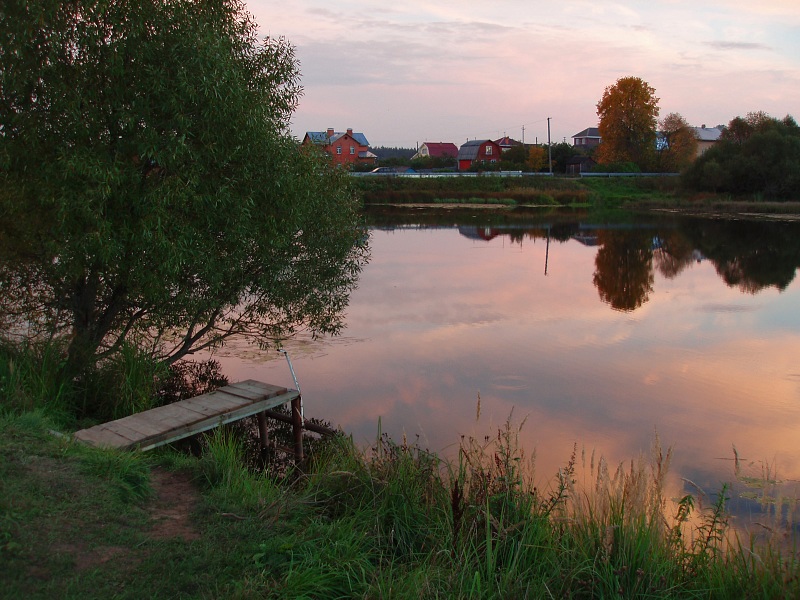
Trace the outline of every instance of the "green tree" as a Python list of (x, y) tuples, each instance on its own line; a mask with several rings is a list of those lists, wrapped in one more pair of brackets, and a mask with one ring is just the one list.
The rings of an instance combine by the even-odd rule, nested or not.
[(753, 112), (744, 117), (735, 117), (724, 130), (720, 140), (693, 163), (684, 174), (683, 182), (689, 189), (737, 194), (752, 194), (758, 197), (777, 199), (795, 199), (800, 196), (800, 127), (790, 115), (782, 119), (772, 118), (762, 112)]
[(68, 371), (77, 375), (130, 342), (168, 363), (234, 335), (251, 335), (263, 344), (307, 326), (314, 333), (335, 332), (367, 252), (360, 229), (357, 202), (345, 175), (330, 167), (317, 154), (303, 152), (287, 130), (300, 94), (298, 66), (291, 45), (282, 39), (258, 39), (255, 24), (239, 0), (130, 0), (7, 0), (0, 11), (0, 287), (0, 304), (6, 333), (61, 335), (69, 340)]
[(615, 84), (606, 88), (602, 98), (597, 105), (597, 113), (599, 117), (599, 131), (602, 141), (596, 152), (595, 158), (600, 163), (613, 163), (634, 162), (644, 171), (651, 167), (655, 153), (656, 128), (659, 111), (658, 104), (659, 98), (655, 97), (655, 89), (638, 77), (622, 77)]
[(658, 153), (658, 167), (661, 172), (678, 172), (683, 170), (691, 164), (696, 157), (698, 144), (696, 135), (685, 119), (679, 113), (670, 113), (660, 121), (659, 126), (661, 135), (657, 149)]
[(565, 173), (566, 169), (567, 161), (574, 156), (580, 153), (580, 150), (577, 150), (576, 147), (566, 142), (561, 142), (552, 144), (549, 149), (549, 153), (547, 146), (544, 146), (544, 150), (548, 153), (552, 161), (552, 169), (554, 173)]

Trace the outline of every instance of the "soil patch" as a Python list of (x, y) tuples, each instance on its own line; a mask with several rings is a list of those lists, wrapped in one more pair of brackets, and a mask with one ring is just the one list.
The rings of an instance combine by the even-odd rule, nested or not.
[(181, 538), (188, 541), (199, 539), (200, 535), (192, 522), (191, 518), (200, 500), (199, 494), (189, 475), (185, 473), (168, 471), (156, 468), (152, 471), (151, 480), (155, 498), (148, 508), (151, 516), (152, 526), (149, 534), (152, 539), (160, 539)]

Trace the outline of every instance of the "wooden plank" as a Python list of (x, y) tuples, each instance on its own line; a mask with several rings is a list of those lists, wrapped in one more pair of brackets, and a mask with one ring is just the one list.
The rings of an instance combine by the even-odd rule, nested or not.
[(294, 400), (299, 397), (299, 391), (251, 380), (242, 382), (221, 388), (213, 392), (125, 417), (121, 419), (77, 432), (75, 438), (91, 444), (123, 448), (137, 447), (143, 451), (208, 430), (223, 424), (235, 421)]
[(256, 394), (260, 397), (268, 397), (282, 394), (289, 390), (285, 387), (266, 384), (252, 380), (236, 383), (221, 389), (229, 393), (240, 394)]
[(113, 429), (117, 427), (121, 427), (135, 432), (140, 436), (148, 436), (157, 433), (163, 429), (163, 425), (158, 422), (150, 422), (145, 414), (136, 414), (114, 421), (105, 424), (107, 427)]
[(126, 438), (121, 435), (102, 426), (96, 426), (94, 427), (78, 431), (74, 435), (76, 439), (94, 446), (118, 448), (126, 448), (130, 446), (132, 442), (130, 439)]
[(230, 409), (235, 409), (251, 402), (243, 398), (229, 395), (224, 393), (215, 392), (213, 393), (195, 397), (181, 402), (186, 406), (195, 407), (202, 407), (210, 409), (218, 413)]
[(139, 447), (142, 451), (147, 450), (209, 430), (221, 425), (238, 420), (257, 413), (263, 410), (262, 405), (273, 407), (290, 401), (300, 395), (297, 391), (292, 390), (283, 395), (266, 399), (260, 402), (242, 406), (232, 411), (208, 416), (196, 422), (177, 426), (164, 431), (157, 435), (153, 435), (139, 442)]
[(266, 384), (252, 380), (248, 380), (226, 386), (217, 390), (233, 395), (241, 396), (250, 399), (259, 399), (274, 395), (278, 395), (287, 391), (285, 387)]
[(136, 415), (137, 419), (130, 426), (136, 429), (144, 431), (147, 428), (147, 435), (157, 435), (174, 428), (193, 424), (205, 420), (208, 416), (181, 407), (182, 411), (171, 415), (145, 414)]

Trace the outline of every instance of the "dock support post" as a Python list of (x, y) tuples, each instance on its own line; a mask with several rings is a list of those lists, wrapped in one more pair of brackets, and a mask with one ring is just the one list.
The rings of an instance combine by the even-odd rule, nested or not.
[(256, 414), (258, 424), (260, 443), (261, 460), (265, 460), (266, 458), (269, 441), (269, 436), (266, 419), (266, 412), (263, 411)]
[(294, 446), (295, 464), (299, 465), (304, 461), (303, 441), (303, 426), (302, 403), (301, 398), (299, 395), (291, 401), (292, 423)]

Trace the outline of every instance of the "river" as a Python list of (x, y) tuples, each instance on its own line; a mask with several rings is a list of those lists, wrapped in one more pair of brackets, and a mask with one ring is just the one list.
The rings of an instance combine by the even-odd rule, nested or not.
[[(492, 436), (507, 419), (521, 426), (521, 441), (529, 454), (535, 453), (537, 476), (545, 486), (577, 448), (580, 464), (602, 455), (612, 464), (648, 454), (657, 435), (662, 446), (674, 448), (670, 483), (673, 496), (702, 491), (711, 499), (728, 481), (734, 519), (795, 528), (800, 475), (800, 286), (795, 275), (800, 262), (800, 223), (691, 218), (674, 215), (594, 218), (579, 212), (550, 214), (422, 210), (369, 213), (371, 256), (348, 306), (345, 331), (338, 338), (315, 340), (301, 336), (286, 345), (303, 393), (306, 414), (342, 427), (366, 448), (380, 431), (452, 457), (462, 436)], [(231, 381), (249, 378), (294, 387), (286, 360), (276, 352), (262, 352), (242, 344), (226, 347), (214, 355)]]

